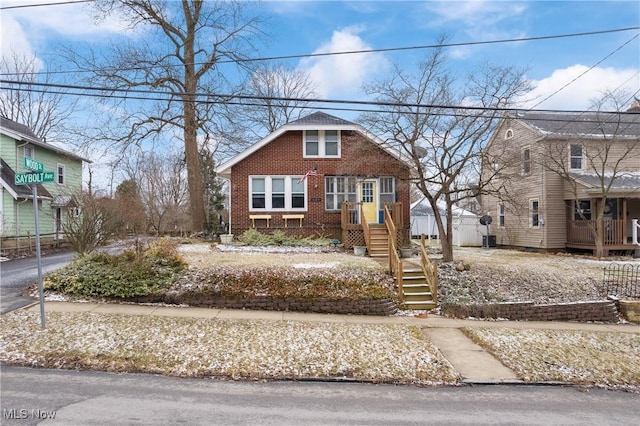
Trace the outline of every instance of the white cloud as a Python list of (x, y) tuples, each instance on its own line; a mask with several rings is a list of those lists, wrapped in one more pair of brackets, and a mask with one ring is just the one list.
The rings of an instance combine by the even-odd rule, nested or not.
[[(84, 3), (68, 4), (12, 9), (3, 12), (3, 22), (5, 15), (11, 17), (27, 29), (29, 33), (37, 34), (41, 36), (51, 31), (61, 36), (74, 37), (106, 33), (121, 32), (125, 29), (121, 20), (114, 15), (99, 23), (95, 22), (90, 14), (91, 10), (90, 4)], [(59, 2), (59, 0), (44, 0), (36, 3), (41, 4), (52, 2)], [(7, 6), (14, 3), (20, 6), (21, 2), (6, 2)]]
[(449, 27), (453, 26), (461, 28), (474, 40), (484, 40), (504, 37), (508, 34), (497, 30), (499, 23), (511, 20), (523, 15), (527, 9), (527, 4), (516, 2), (481, 0), (464, 1), (429, 2), (425, 4), (428, 11), (437, 16), (428, 22), (431, 27)]
[[(526, 97), (533, 100), (527, 102), (526, 107), (540, 109), (582, 110), (589, 109), (593, 100), (599, 98), (604, 91), (626, 89), (632, 93), (638, 90), (640, 86), (640, 69), (595, 68), (587, 72), (588, 66), (577, 64), (566, 68), (555, 70), (549, 77), (533, 82), (535, 89)], [(550, 96), (548, 100), (544, 99)]]
[[(3, 58), (12, 58), (14, 54), (18, 54), (22, 57), (26, 58), (35, 57), (35, 54), (27, 37), (21, 25), (15, 19), (3, 13), (1, 18), (0, 39), (3, 41), (0, 44), (0, 53)], [(38, 62), (41, 67), (40, 60)]]
[[(318, 86), (318, 93), (325, 98), (334, 98), (349, 99), (359, 94), (363, 82), (370, 80), (372, 76), (386, 69), (390, 65), (381, 53), (364, 53), (362, 54), (336, 55), (306, 58), (301, 60), (298, 68), (310, 74), (311, 78)], [(333, 32), (331, 40), (321, 46), (313, 52), (314, 54), (353, 51), (368, 50), (372, 48), (363, 41), (357, 34), (362, 31), (362, 27), (349, 27), (342, 30)]]

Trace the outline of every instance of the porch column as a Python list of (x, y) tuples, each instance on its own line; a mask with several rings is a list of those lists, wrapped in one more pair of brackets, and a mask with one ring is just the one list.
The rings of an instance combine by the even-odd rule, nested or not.
[(628, 241), (627, 234), (627, 200), (626, 198), (622, 198), (622, 235), (623, 239), (622, 243), (627, 245), (627, 239)]

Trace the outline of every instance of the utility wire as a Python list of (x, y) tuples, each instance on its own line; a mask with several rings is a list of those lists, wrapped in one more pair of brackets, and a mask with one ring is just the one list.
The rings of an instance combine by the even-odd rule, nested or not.
[[(640, 26), (632, 27), (586, 32), (530, 37), (482, 41), (462, 42), (412, 46), (345, 51), (277, 56), (254, 58), (220, 60), (216, 62), (218, 64), (267, 61), (321, 57), (386, 52), (430, 49), (491, 44), (509, 43), (578, 37), (630, 31), (635, 31), (640, 30)], [(132, 67), (128, 68), (105, 68), (101, 71), (136, 71), (152, 69), (156, 67)], [(45, 74), (51, 75), (55, 74), (84, 73), (94, 72), (96, 70), (67, 70), (63, 71), (50, 71)], [(39, 72), (32, 73), (0, 73), (0, 76), (23, 75), (31, 74), (35, 75), (42, 74)], [(207, 62), (198, 62), (193, 65), (202, 65)], [(171, 65), (177, 67), (184, 66), (181, 64)]]
[(619, 51), (634, 40), (640, 36), (640, 34), (637, 34), (623, 44), (596, 63), (564, 85), (540, 101), (535, 104), (531, 109), (533, 109), (542, 103), (554, 96), (561, 91), (576, 81), (583, 76)]
[[(525, 113), (530, 112), (553, 113), (565, 115), (579, 115), (590, 112), (582, 110), (557, 110), (543, 109), (537, 110), (517, 108), (464, 106), (450, 105), (426, 104), (326, 99), (314, 99), (244, 95), (216, 94), (183, 94), (167, 92), (156, 92), (141, 90), (116, 89), (112, 90), (79, 86), (47, 84), (36, 84), (16, 82), (20, 85), (34, 85), (60, 89), (83, 90), (88, 90), (89, 93), (79, 91), (67, 92), (60, 91), (55, 93), (61, 95), (106, 98), (136, 101), (182, 102), (182, 96), (189, 96), (200, 99), (199, 103), (265, 107), (266, 101), (301, 102), (312, 104), (356, 105), (361, 107), (323, 107), (315, 105), (298, 106), (302, 109), (332, 110), (339, 111), (393, 113), (397, 110), (385, 110), (386, 107), (399, 108), (430, 109), (429, 114), (433, 115), (472, 118), (483, 118), (482, 113), (493, 112)], [(567, 122), (567, 118), (537, 118), (531, 117), (532, 120)], [(38, 89), (27, 87), (19, 90), (40, 93), (52, 93), (42, 89)], [(636, 123), (635, 115), (630, 115), (631, 119), (627, 124)], [(16, 83), (5, 80), (0, 80), (0, 85)], [(11, 90), (11, 87), (0, 86), (4, 90)], [(383, 108), (365, 109), (366, 106)], [(470, 114), (469, 111), (475, 111), (481, 114)], [(499, 118), (490, 115), (484, 118)], [(112, 92), (105, 95), (104, 91)]]
[(8, 6), (4, 6), (0, 7), (0, 10), (8, 10), (13, 9), (26, 8), (46, 6), (69, 5), (69, 4), (84, 3), (93, 2), (96, 0), (79, 0), (75, 1), (69, 1), (52, 3), (32, 4), (20, 5)]

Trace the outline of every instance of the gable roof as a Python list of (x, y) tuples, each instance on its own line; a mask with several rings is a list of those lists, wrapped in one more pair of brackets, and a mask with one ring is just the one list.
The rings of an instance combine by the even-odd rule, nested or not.
[(321, 112), (316, 112), (309, 115), (285, 124), (252, 146), (223, 163), (216, 169), (216, 173), (224, 177), (229, 177), (231, 167), (243, 160), (277, 138), (281, 135), (289, 131), (302, 130), (351, 130), (360, 133), (384, 150), (407, 166), (411, 167), (401, 156), (399, 152), (389, 148), (377, 137), (365, 129), (361, 125)]
[(4, 117), (0, 115), (0, 133), (5, 135), (15, 140), (32, 144), (56, 153), (62, 155), (78, 160), (91, 163), (91, 161), (75, 154), (43, 141), (27, 126)]
[(640, 114), (636, 112), (551, 112), (528, 111), (506, 115), (506, 119), (515, 119), (522, 122), (542, 136), (547, 137), (559, 136), (564, 137), (601, 138), (605, 137), (628, 138), (640, 138)]
[(354, 123), (322, 112), (316, 112), (309, 115), (293, 121), (287, 124), (292, 125), (297, 125), (308, 126), (312, 125), (329, 126), (358, 126)]
[[(434, 214), (433, 208), (427, 198), (425, 197), (411, 204), (410, 208), (411, 216), (433, 216)], [(475, 213), (464, 209), (456, 205), (452, 205), (452, 215), (454, 218), (463, 216), (470, 217), (478, 217)], [(441, 215), (445, 216), (447, 208), (446, 202), (442, 200), (438, 200), (437, 205)]]

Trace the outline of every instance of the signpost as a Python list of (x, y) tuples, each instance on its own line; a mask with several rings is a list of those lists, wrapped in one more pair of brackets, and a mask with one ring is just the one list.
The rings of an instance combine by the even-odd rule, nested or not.
[(32, 191), (34, 215), (36, 240), (36, 251), (38, 275), (38, 283), (40, 307), (41, 327), (45, 329), (44, 295), (41, 256), (40, 236), (38, 214), (37, 189), (37, 184), (54, 181), (55, 176), (54, 172), (44, 172), (44, 164), (28, 157), (24, 157), (24, 167), (36, 173), (15, 173), (15, 185), (32, 185)]

